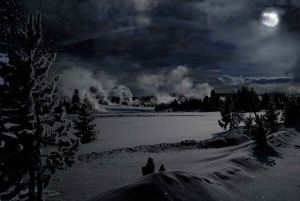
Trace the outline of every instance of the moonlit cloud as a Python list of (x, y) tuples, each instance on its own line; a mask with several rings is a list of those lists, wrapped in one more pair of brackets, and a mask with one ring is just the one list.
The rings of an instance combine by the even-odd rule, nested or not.
[(189, 73), (189, 69), (185, 66), (179, 66), (173, 69), (173, 70), (156, 74), (144, 74), (138, 77), (137, 81), (140, 88), (145, 93), (149, 95), (155, 95), (165, 97), (172, 94), (183, 95), (190, 97), (204, 98), (202, 97), (209, 95), (212, 88), (208, 83), (197, 83), (190, 77)]
[(224, 85), (226, 85), (232, 87), (250, 86), (256, 88), (259, 92), (270, 91), (275, 91), (280, 92), (278, 91), (283, 91), (287, 92), (292, 90), (291, 85), (293, 83), (294, 79), (293, 77), (253, 77), (235, 76), (223, 75), (218, 78)]
[[(161, 83), (168, 84), (164, 77), (168, 75), (172, 70), (161, 75), (162, 69), (172, 69), (176, 66), (188, 66), (188, 72), (198, 72), (191, 76), (181, 77), (181, 82), (168, 90), (193, 94), (191, 91), (197, 91), (197, 83), (208, 83), (217, 89), (224, 88), (219, 78), (221, 73), (237, 77), (282, 77), (289, 76), (294, 77), (294, 82), (300, 79), (299, 61), (300, 49), (300, 30), (290, 23), (295, 17), (290, 15), (288, 8), (280, 5), (287, 5), (287, 0), (202, 0), (177, 1), (171, 0), (90, 0), (84, 1), (52, 0), (44, 2), (41, 6), (47, 25), (47, 34), (59, 48), (63, 47), (62, 58), (66, 55), (91, 64), (89, 70), (96, 72), (104, 70), (109, 74), (122, 78), (122, 84), (127, 85), (134, 91), (148, 92), (165, 91), (161, 89)], [(273, 28), (266, 27), (261, 22), (263, 13), (274, 9), (280, 16), (280, 25)], [(143, 80), (145, 90), (141, 90), (132, 80), (133, 74), (137, 80)], [(23, 0), (29, 10), (34, 8), (36, 0)], [(292, 0), (289, 5), (295, 9), (300, 5), (300, 1)], [(210, 72), (209, 77), (206, 72)]]

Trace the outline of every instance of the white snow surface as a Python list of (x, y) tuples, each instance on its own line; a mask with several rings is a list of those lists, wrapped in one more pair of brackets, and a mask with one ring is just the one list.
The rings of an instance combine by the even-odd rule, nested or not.
[[(112, 155), (106, 155), (102, 158), (97, 158), (86, 161), (80, 161), (67, 172), (60, 173), (61, 183), (54, 188), (61, 194), (50, 199), (52, 201), (64, 200), (69, 201), (81, 201), (85, 200), (98, 201), (162, 201), (166, 200), (171, 201), (202, 201), (237, 200), (250, 201), (257, 200), (280, 201), (298, 201), (300, 197), (300, 176), (299, 172), (300, 166), (300, 134), (292, 129), (286, 129), (270, 136), (269, 141), (270, 146), (263, 148), (259, 147), (252, 141), (236, 146), (217, 149), (196, 149), (180, 151), (168, 151), (156, 153), (150, 153), (138, 152), (134, 153), (122, 152)], [(160, 165), (164, 164), (168, 172), (155, 174), (145, 177), (141, 176), (141, 167), (145, 165), (148, 157), (152, 157), (156, 166), (156, 172)]]
[(220, 116), (219, 112), (202, 113), (198, 112), (174, 113), (154, 113), (148, 112), (146, 113), (116, 113), (100, 114), (96, 120), (98, 129), (96, 141), (86, 145), (82, 145), (80, 153), (98, 152), (113, 149), (143, 145), (149, 145), (154, 144), (179, 142), (185, 140), (203, 140), (212, 137), (212, 135), (224, 131), (216, 124)]

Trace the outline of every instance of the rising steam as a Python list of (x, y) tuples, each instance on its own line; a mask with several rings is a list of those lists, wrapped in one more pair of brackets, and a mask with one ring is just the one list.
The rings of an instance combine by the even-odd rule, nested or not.
[(158, 103), (169, 102), (175, 99), (173, 95), (183, 95), (187, 97), (202, 98), (210, 94), (212, 87), (207, 83), (196, 83), (189, 75), (189, 69), (185, 66), (179, 66), (174, 69), (168, 72), (157, 74), (143, 74), (137, 79), (139, 88), (146, 93), (155, 95)]
[[(70, 98), (72, 96), (74, 89), (79, 89), (81, 97), (87, 96), (97, 110), (100, 110), (100, 104), (112, 104), (113, 97), (118, 99), (117, 103), (130, 105), (133, 104), (133, 93), (129, 87), (119, 83), (117, 79), (110, 75), (102, 71), (95, 73), (89, 70), (76, 66), (77, 67), (72, 67), (65, 70), (61, 73), (62, 87), (62, 91), (64, 95)], [(158, 74), (142, 74), (129, 78), (136, 80), (132, 87), (142, 92), (143, 96), (154, 96), (155, 98), (154, 103), (165, 103), (174, 100), (178, 96), (182, 95), (186, 97), (202, 98), (205, 96), (209, 95), (212, 88), (208, 83), (196, 83), (189, 75), (189, 69), (185, 66), (179, 66), (170, 71)]]
[(100, 103), (105, 102), (109, 104), (109, 100), (108, 95), (118, 96), (124, 103), (125, 101), (130, 105), (132, 101), (132, 94), (129, 88), (123, 85), (119, 85), (116, 79), (102, 71), (95, 73), (86, 69), (78, 67), (73, 67), (65, 70), (61, 73), (62, 89), (62, 93), (66, 96), (70, 98), (72, 95), (75, 89), (79, 89), (81, 98), (83, 98), (86, 94), (89, 99), (93, 105), (96, 110), (100, 110)]

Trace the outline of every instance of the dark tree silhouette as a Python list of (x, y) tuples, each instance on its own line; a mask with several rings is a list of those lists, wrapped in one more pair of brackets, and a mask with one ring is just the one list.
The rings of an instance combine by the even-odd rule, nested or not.
[(297, 98), (293, 96), (289, 96), (291, 97), (286, 97), (286, 99), (283, 112), (283, 117), (284, 125), (288, 128), (299, 126), (300, 122), (300, 99), (299, 97)]
[(251, 89), (250, 89), (246, 87), (243, 87), (239, 90), (238, 90), (236, 94), (234, 94), (235, 109), (238, 111), (247, 112), (255, 112), (259, 110), (259, 106), (260, 102), (259, 98), (257, 94), (252, 87)]
[(279, 123), (278, 121), (280, 113), (277, 109), (275, 103), (273, 101), (269, 101), (268, 108), (267, 106), (265, 117), (265, 121), (266, 125), (271, 133), (275, 132), (277, 131), (279, 127)]
[(221, 101), (219, 93), (218, 95), (215, 90), (212, 90), (210, 95), (210, 99), (211, 111), (218, 111), (220, 108)]
[(261, 145), (265, 145), (267, 142), (267, 133), (268, 135), (267, 126), (265, 124), (265, 116), (263, 115), (259, 115), (255, 114), (255, 120), (254, 118), (255, 124), (252, 129), (251, 132), (253, 138), (257, 143), (257, 144)]
[[(156, 111), (175, 111), (173, 112), (182, 111), (198, 111), (209, 112), (222, 110), (221, 109), (223, 102), (220, 94), (216, 93), (216, 91), (212, 89), (210, 96), (206, 96), (202, 99), (192, 98), (185, 98), (187, 97), (182, 98), (176, 97), (178, 98), (169, 103), (165, 103), (159, 104), (155, 106)], [(231, 96), (233, 102), (235, 107), (234, 108), (235, 112), (256, 112), (260, 110), (262, 106), (261, 107), (261, 102), (258, 95), (253, 88), (250, 89), (246, 87), (243, 87), (235, 93), (231, 94), (226, 94)]]
[(146, 166), (142, 167), (142, 172), (143, 176), (148, 175), (154, 173), (155, 169), (155, 165), (153, 159), (150, 157), (149, 156)]
[(224, 102), (221, 106), (220, 111), (222, 119), (218, 121), (220, 127), (224, 128), (225, 131), (229, 125), (229, 129), (233, 129), (235, 127), (234, 122), (233, 112), (234, 108), (234, 104), (231, 96), (229, 95), (227, 95)]
[(71, 114), (71, 105), (68, 99), (65, 98), (63, 101), (63, 104), (65, 108), (67, 113), (70, 114)]
[(78, 139), (74, 136), (70, 135), (71, 124), (64, 118), (64, 109), (60, 106), (59, 85), (59, 77), (55, 76), (52, 81), (48, 75), (51, 65), (55, 59), (55, 54), (44, 50), (42, 46), (42, 38), (41, 15), (30, 16), (30, 17), (25, 31), (20, 32), (18, 40), (20, 49), (9, 49), (9, 63), (1, 63), (0, 74), (4, 82), (0, 89), (0, 129), (1, 127), (0, 138), (1, 143), (0, 150), (0, 196), (0, 200), (10, 200), (16, 197), (20, 200), (40, 201), (43, 200), (43, 191), (48, 185), (53, 174), (59, 169), (64, 169), (69, 166), (74, 162), (74, 155), (78, 147)]
[(159, 172), (165, 172), (166, 170), (164, 165), (162, 164), (159, 169)]
[(79, 94), (79, 90), (77, 89), (75, 89), (72, 97), (71, 105), (71, 109), (72, 113), (76, 113), (75, 114), (80, 112), (81, 102)]
[(271, 99), (269, 94), (268, 93), (264, 93), (262, 96), (261, 105), (261, 109), (263, 110), (267, 109), (268, 106)]
[(247, 135), (250, 135), (253, 127), (253, 122), (254, 118), (250, 115), (250, 116), (245, 118), (244, 121), (246, 132)]
[(79, 116), (77, 120), (75, 120), (75, 124), (74, 128), (78, 131), (75, 134), (76, 136), (80, 138), (82, 143), (88, 143), (94, 140), (95, 139), (96, 129), (95, 118), (93, 110), (93, 107), (87, 97), (86, 95), (83, 103), (79, 109), (80, 109), (79, 113), (78, 114)]

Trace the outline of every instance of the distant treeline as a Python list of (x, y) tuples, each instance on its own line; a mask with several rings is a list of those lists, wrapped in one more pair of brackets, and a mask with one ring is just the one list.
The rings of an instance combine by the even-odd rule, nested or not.
[(289, 96), (282, 94), (270, 94), (266, 93), (259, 95), (253, 88), (243, 87), (236, 92), (228, 94), (220, 94), (213, 90), (211, 92), (210, 96), (207, 96), (202, 99), (192, 98), (182, 98), (174, 100), (169, 103), (164, 103), (156, 105), (155, 110), (158, 111), (171, 111), (175, 112), (184, 111), (196, 111), (205, 112), (220, 111), (220, 106), (224, 104), (225, 97), (229, 95), (232, 99), (236, 111), (245, 112), (255, 112), (267, 109), (269, 102), (272, 100), (276, 106), (277, 109), (284, 109), (284, 103), (288, 100)]

